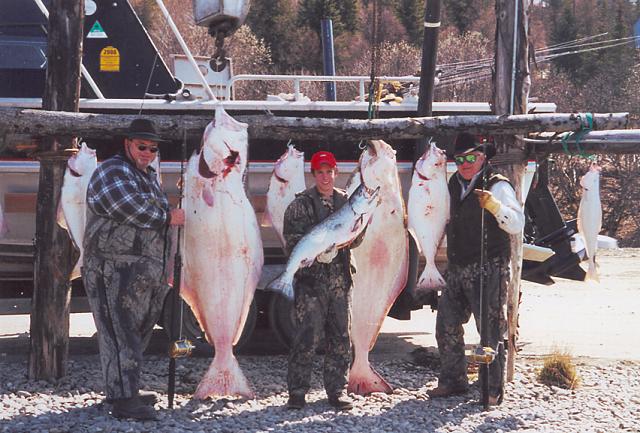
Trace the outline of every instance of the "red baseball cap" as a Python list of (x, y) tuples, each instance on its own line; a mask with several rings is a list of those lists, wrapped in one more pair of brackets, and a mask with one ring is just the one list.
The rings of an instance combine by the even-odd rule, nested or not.
[(332, 168), (336, 168), (337, 164), (335, 157), (331, 152), (325, 151), (320, 151), (313, 154), (311, 158), (310, 164), (311, 166), (311, 170), (316, 170), (320, 169), (322, 164), (326, 164)]

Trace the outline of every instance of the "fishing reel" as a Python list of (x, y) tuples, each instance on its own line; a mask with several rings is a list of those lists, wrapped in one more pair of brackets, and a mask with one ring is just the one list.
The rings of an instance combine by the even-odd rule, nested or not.
[(466, 354), (467, 361), (472, 363), (488, 365), (494, 361), (496, 356), (496, 352), (493, 348), (489, 347), (485, 347), (477, 345), (474, 350)]
[(169, 358), (180, 358), (189, 357), (192, 353), (192, 352), (195, 347), (190, 340), (186, 339), (180, 339), (182, 340), (177, 340), (172, 343), (169, 348)]

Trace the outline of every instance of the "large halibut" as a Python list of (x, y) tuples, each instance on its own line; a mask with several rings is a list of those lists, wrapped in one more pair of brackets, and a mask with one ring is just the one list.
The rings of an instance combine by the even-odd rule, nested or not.
[(347, 190), (354, 189), (363, 178), (367, 186), (380, 187), (379, 204), (373, 212), (370, 223), (361, 244), (352, 250), (356, 262), (357, 270), (354, 276), (352, 322), (352, 340), (355, 358), (349, 375), (348, 391), (363, 395), (375, 392), (392, 392), (392, 387), (370, 365), (368, 355), (374, 344), (386, 315), (406, 283), (408, 268), (408, 238), (405, 224), (406, 220), (405, 208), (398, 175), (395, 152), (385, 141), (373, 140), (361, 156), (359, 166), (360, 177), (353, 177)]
[(252, 398), (253, 392), (233, 353), (233, 346), (240, 337), (263, 265), (263, 250), (257, 218), (244, 189), (243, 176), (247, 166), (248, 137), (246, 124), (238, 122), (226, 113), (223, 108), (217, 107), (214, 120), (205, 129), (201, 149), (190, 158), (185, 172), (185, 195), (183, 205), (186, 215), (183, 243), (183, 285), (181, 294), (193, 311), (208, 339), (215, 349), (215, 355), (211, 364), (197, 388), (193, 398), (204, 399), (211, 396), (236, 395)]

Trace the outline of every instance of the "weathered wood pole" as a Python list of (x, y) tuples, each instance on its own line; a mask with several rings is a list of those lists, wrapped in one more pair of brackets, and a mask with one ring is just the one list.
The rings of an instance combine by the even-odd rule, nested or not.
[[(34, 277), (34, 284), (31, 308), (29, 374), (30, 379), (50, 379), (65, 376), (69, 341), (69, 323), (71, 286), (69, 278), (73, 265), (79, 256), (66, 232), (57, 225), (56, 216), (67, 158), (70, 152), (64, 150), (76, 147), (75, 138), (67, 137), (46, 137), (39, 146), (37, 157), (40, 161), (39, 184), (37, 199)], [(80, 89), (80, 69), (83, 33), (84, 1), (52, 0), (50, 7), (48, 31), (47, 64), (45, 88), (43, 98), (43, 108), (52, 111), (77, 112)]]
[[(424, 27), (418, 104), (417, 113), (418, 117), (430, 117), (433, 113), (433, 102), (435, 83), (435, 78), (440, 20), (440, 12), (441, 0), (426, 0), (425, 9)], [(407, 283), (398, 300), (400, 305), (408, 307), (404, 316), (406, 320), (410, 318), (410, 306), (406, 304), (410, 302), (414, 303), (418, 302), (422, 303), (430, 300), (416, 299), (415, 292), (418, 274), (419, 251), (414, 236), (409, 236), (409, 259)], [(427, 137), (423, 136), (415, 140), (413, 160), (414, 165), (425, 151), (428, 142)], [(434, 303), (437, 296), (434, 296)]]
[[(493, 110), (495, 114), (526, 114), (530, 82), (530, 73), (528, 57), (528, 16), (529, 0), (496, 0), (495, 10), (496, 16), (495, 69), (493, 75)], [(511, 235), (511, 279), (508, 286), (507, 305), (508, 337), (506, 379), (511, 382), (514, 375), (518, 326), (522, 261), (523, 253), (522, 234)], [(524, 176), (526, 161), (521, 155), (525, 155), (525, 147), (522, 137), (504, 135), (496, 137), (497, 151), (496, 163), (501, 160), (505, 163), (499, 169), (511, 180), (518, 198), (522, 203), (522, 183)]]

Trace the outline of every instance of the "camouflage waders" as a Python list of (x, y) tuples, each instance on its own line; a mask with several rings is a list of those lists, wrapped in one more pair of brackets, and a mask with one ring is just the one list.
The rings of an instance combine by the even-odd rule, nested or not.
[(166, 263), (169, 247), (164, 238), (166, 230), (143, 229), (118, 223), (98, 216), (89, 211), (85, 244), (85, 252), (82, 272), (84, 285), (95, 321), (107, 399), (123, 399), (137, 395), (140, 387), (140, 375), (143, 353), (149, 341), (152, 331), (160, 316), (169, 287), (166, 283)]
[[(348, 248), (340, 250), (330, 263), (322, 263), (315, 261), (310, 267), (302, 268), (296, 273), (294, 285), (295, 298), (294, 303), (297, 328), (293, 343), (290, 351), (288, 369), (288, 384), (289, 394), (306, 394), (309, 390), (314, 357), (316, 349), (324, 337), (325, 345), (325, 353), (323, 375), (325, 389), (328, 396), (337, 396), (346, 389), (350, 364), (352, 359), (350, 334), (351, 326), (352, 274), (355, 270), (355, 266), (351, 264), (351, 256)], [(299, 194), (287, 209), (285, 216), (284, 233), (289, 252), (310, 229), (347, 201), (346, 193), (338, 190), (333, 191), (333, 205), (323, 202), (314, 187)]]
[[(464, 265), (450, 265), (448, 271), (447, 285), (438, 304), (436, 324), (436, 336), (441, 361), (439, 385), (450, 389), (466, 388), (468, 384), (463, 325), (467, 323), (472, 312), (476, 321), (478, 332), (480, 332), (480, 290), (479, 283), (481, 274), (479, 263)], [(506, 313), (506, 305), (507, 283), (509, 279), (509, 259), (504, 257), (488, 258), (485, 267), (487, 272), (483, 286), (488, 295), (488, 344), (495, 349), (499, 349), (495, 360), (489, 367), (489, 387), (491, 396), (501, 396), (504, 378), (505, 353), (503, 342), (507, 330)]]

